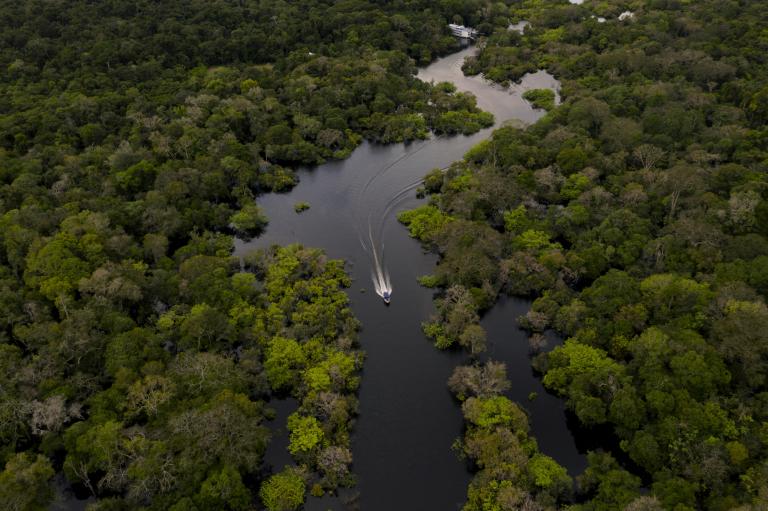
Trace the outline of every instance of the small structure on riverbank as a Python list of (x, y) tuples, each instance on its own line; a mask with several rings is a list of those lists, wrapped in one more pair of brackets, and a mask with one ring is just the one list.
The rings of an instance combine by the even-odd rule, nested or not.
[(630, 20), (634, 19), (635, 16), (633, 12), (629, 11), (624, 11), (618, 16), (618, 20), (621, 21)]
[(454, 36), (466, 39), (474, 39), (478, 36), (479, 32), (475, 29), (461, 25), (453, 24), (448, 24), (449, 28)]

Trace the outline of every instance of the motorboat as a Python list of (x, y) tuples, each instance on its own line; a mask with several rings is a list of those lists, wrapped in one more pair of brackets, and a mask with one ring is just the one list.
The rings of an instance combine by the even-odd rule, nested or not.
[(391, 300), (390, 296), (391, 296), (389, 291), (384, 291), (382, 295), (383, 301), (384, 299), (385, 304), (389, 305)]

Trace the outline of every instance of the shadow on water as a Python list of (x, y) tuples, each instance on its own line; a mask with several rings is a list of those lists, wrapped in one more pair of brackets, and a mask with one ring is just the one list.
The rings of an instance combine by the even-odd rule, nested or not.
[(266, 449), (264, 456), (265, 460), (265, 470), (268, 472), (276, 472), (289, 465), (295, 465), (288, 450), (289, 440), (289, 433), (286, 426), (288, 416), (297, 409), (298, 403), (296, 399), (289, 397), (282, 399), (273, 399), (268, 403), (268, 407), (274, 410), (275, 414), (274, 418), (267, 424), (271, 432), (271, 437)]
[[(454, 367), (466, 361), (463, 353), (438, 351), (421, 334), (420, 324), (434, 312), (431, 291), (419, 286), (415, 278), (433, 272), (437, 257), (424, 251), (395, 220), (398, 212), (424, 203), (415, 197), (414, 186), (430, 168), (443, 168), (462, 158), (468, 149), (490, 136), (492, 130), (484, 130), (474, 135), (449, 138), (438, 137), (413, 143), (384, 146), (365, 142), (347, 159), (299, 171), (300, 182), (290, 193), (265, 195), (257, 200), (270, 220), (265, 235), (250, 242), (236, 241), (236, 254), (275, 244), (299, 243), (324, 249), (330, 257), (344, 259), (354, 283), (349, 291), (353, 311), (363, 326), (359, 340), (367, 355), (359, 395), (360, 407), (351, 445), (355, 458), (353, 469), (358, 478), (357, 497), (309, 499), (307, 509), (362, 509), (366, 511), (439, 509), (447, 511), (461, 508), (471, 474), (450, 447), (462, 432), (461, 414), (445, 385)], [(528, 125), (544, 115), (520, 98), (527, 88), (559, 88), (556, 80), (542, 71), (525, 77), (520, 85), (510, 89), (493, 86), (480, 77), (464, 77), (460, 69), (464, 58), (475, 50), (469, 47), (420, 70), (418, 77), (427, 81), (452, 81), (459, 90), (475, 93), (480, 107), (495, 114), (497, 125), (512, 119)], [(541, 395), (541, 401), (531, 403), (534, 436), (543, 433), (542, 449), (576, 472), (583, 467), (566, 426), (561, 401)], [(486, 327), (498, 321), (500, 330), (491, 329), (492, 357), (501, 358), (510, 365), (510, 374), (527, 374), (529, 386), (538, 381), (531, 374), (526, 350), (519, 354), (511, 346), (515, 343), (501, 334), (519, 313), (508, 311), (503, 303), (487, 314)], [(394, 291), (389, 308), (376, 293), (370, 276), (378, 258), (381, 271), (389, 276)], [(276, 443), (267, 454), (266, 463), (280, 468), (286, 459)], [(300, 215), (294, 212), (293, 203), (307, 201), (312, 207)], [(528, 303), (517, 302), (522, 315), (527, 309)], [(371, 249), (380, 250), (374, 258)]]
[(63, 473), (58, 473), (53, 480), (53, 484), (55, 497), (53, 503), (48, 507), (48, 511), (85, 511), (87, 506), (96, 502), (96, 501), (85, 488), (70, 485)]

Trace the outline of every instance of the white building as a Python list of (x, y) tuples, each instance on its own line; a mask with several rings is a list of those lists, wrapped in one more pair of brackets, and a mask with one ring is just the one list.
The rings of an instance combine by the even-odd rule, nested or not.
[(449, 23), (449, 27), (453, 35), (462, 38), (469, 39), (473, 39), (477, 37), (478, 31), (470, 27), (466, 27), (462, 25), (450, 24)]
[(634, 13), (630, 11), (624, 11), (618, 16), (618, 20), (621, 21), (629, 20), (634, 19)]

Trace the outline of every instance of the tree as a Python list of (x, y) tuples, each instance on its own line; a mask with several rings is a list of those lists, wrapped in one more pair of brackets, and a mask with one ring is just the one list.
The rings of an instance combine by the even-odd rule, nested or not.
[(264, 215), (260, 207), (254, 203), (250, 203), (245, 205), (237, 212), (230, 217), (229, 221), (238, 234), (247, 239), (249, 239), (260, 234), (266, 228), (268, 221)]
[(306, 363), (306, 356), (298, 342), (294, 340), (281, 337), (276, 337), (271, 340), (267, 350), (264, 365), (267, 377), (273, 390), (289, 389), (297, 384), (299, 371), (303, 369)]
[(527, 419), (525, 415), (519, 407), (507, 398), (503, 396), (492, 396), (494, 397), (482, 398), (471, 397), (464, 402), (462, 406), (462, 410), (466, 419), (473, 424), (482, 428), (490, 428), (497, 425), (507, 426), (514, 430), (527, 431)]
[(262, 501), (269, 511), (293, 511), (299, 509), (303, 503), (305, 498), (306, 486), (303, 478), (301, 474), (298, 470), (286, 467), (284, 470), (268, 478), (262, 485), (259, 493)]
[(352, 452), (348, 448), (336, 446), (331, 446), (324, 449), (318, 454), (317, 461), (318, 467), (325, 479), (330, 485), (335, 486), (343, 483), (349, 478), (349, 467), (353, 460)]
[(309, 416), (303, 416), (297, 412), (292, 414), (288, 417), (287, 426), (290, 433), (289, 451), (294, 455), (303, 455), (313, 451), (323, 443), (325, 435), (320, 423), (315, 417)]
[(4, 508), (10, 511), (43, 511), (49, 508), (54, 496), (51, 480), (55, 473), (49, 460), (40, 454), (34, 457), (27, 453), (17, 453), (7, 462), (4, 469), (0, 474), (0, 500), (3, 504)]
[(595, 495), (582, 509), (593, 511), (606, 511), (624, 508), (638, 498), (641, 485), (640, 479), (621, 468), (610, 454), (605, 453), (589, 452), (588, 457), (588, 467), (579, 479), (580, 488), (584, 492), (594, 492)]
[(226, 465), (223, 469), (210, 475), (202, 484), (200, 490), (194, 498), (195, 503), (200, 511), (216, 511), (220, 510), (243, 511), (251, 509), (251, 494), (242, 482), (241, 477), (237, 470)]
[(655, 166), (664, 156), (664, 151), (656, 146), (649, 144), (644, 144), (637, 147), (633, 152), (633, 156), (640, 164), (643, 170), (647, 172), (651, 171)]
[(532, 475), (536, 486), (543, 488), (556, 488), (556, 491), (566, 491), (570, 489), (572, 482), (565, 469), (548, 456), (539, 454), (531, 458), (528, 468)]
[(478, 397), (482, 398), (500, 394), (509, 388), (510, 384), (506, 376), (506, 365), (501, 362), (489, 361), (481, 366), (459, 366), (455, 368), (448, 382), (448, 386), (460, 401), (463, 401), (469, 397)]
[(716, 321), (713, 327), (713, 336), (718, 344), (718, 349), (729, 362), (732, 371), (751, 386), (761, 386), (768, 382), (768, 309), (765, 304), (758, 302), (732, 301), (726, 306), (725, 317)]

